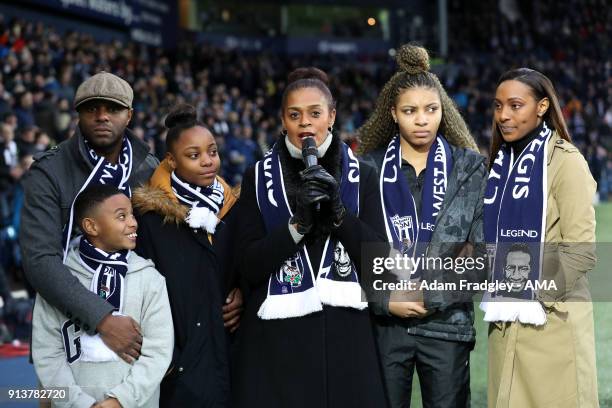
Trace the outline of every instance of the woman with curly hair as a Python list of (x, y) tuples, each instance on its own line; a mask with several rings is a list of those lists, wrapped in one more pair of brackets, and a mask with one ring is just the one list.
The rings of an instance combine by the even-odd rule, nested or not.
[[(434, 73), (429, 72), (429, 55), (423, 47), (405, 44), (397, 53), (398, 70), (387, 83), (379, 95), (374, 113), (359, 131), (363, 160), (378, 168), (384, 225), (388, 241), (402, 256), (414, 260), (411, 268), (388, 273), (393, 279), (410, 280), (410, 291), (383, 293), (373, 309), (376, 314), (377, 338), (387, 392), (392, 407), (410, 407), (413, 371), (415, 367), (419, 376), (424, 407), (456, 407), (469, 405), (469, 356), (475, 342), (474, 317), (471, 293), (435, 291), (425, 286), (432, 282), (457, 283), (462, 279), (482, 281), (485, 275), (482, 215), (484, 186), (486, 182), (485, 158), (476, 152), (476, 145), (466, 125)], [(464, 268), (466, 258), (471, 258), (473, 269)], [(445, 263), (423, 262), (426, 259), (444, 259)]]

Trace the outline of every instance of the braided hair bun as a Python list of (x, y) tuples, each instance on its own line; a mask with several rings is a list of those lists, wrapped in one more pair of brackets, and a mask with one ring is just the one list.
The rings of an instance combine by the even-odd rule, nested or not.
[(169, 113), (164, 122), (165, 126), (170, 129), (177, 126), (192, 126), (196, 124), (197, 120), (197, 113), (195, 107), (191, 105), (187, 104), (181, 104), (177, 106)]
[(326, 73), (320, 69), (315, 67), (301, 67), (296, 69), (289, 74), (287, 83), (290, 84), (299, 80), (306, 79), (315, 79), (320, 81), (324, 84), (329, 87), (329, 79)]
[(397, 51), (396, 60), (400, 71), (402, 71), (412, 75), (429, 71), (430, 67), (429, 60), (429, 55), (426, 49), (420, 46), (409, 44), (405, 44)]

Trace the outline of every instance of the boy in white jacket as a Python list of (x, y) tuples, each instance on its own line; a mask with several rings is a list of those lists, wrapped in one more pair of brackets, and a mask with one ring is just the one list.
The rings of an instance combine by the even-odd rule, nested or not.
[(53, 401), (53, 405), (59, 407), (124, 407), (158, 407), (160, 383), (171, 361), (174, 337), (171, 312), (164, 278), (159, 274), (150, 260), (145, 260), (130, 250), (135, 247), (137, 223), (132, 213), (131, 201), (119, 189), (109, 185), (95, 185), (84, 190), (75, 201), (75, 219), (84, 235), (78, 247), (69, 250), (65, 263), (82, 284), (102, 297), (115, 307), (114, 313), (131, 316), (140, 326), (143, 339), (140, 357), (129, 364), (121, 358), (131, 360), (126, 356), (118, 356), (105, 345), (98, 334), (92, 335), (48, 303), (41, 296), (37, 296), (33, 316), (32, 355), (37, 375), (43, 387), (68, 387), (66, 399)]

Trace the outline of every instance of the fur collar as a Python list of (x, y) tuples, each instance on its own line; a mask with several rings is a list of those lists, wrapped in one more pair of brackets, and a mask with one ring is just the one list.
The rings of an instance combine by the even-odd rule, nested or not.
[[(174, 223), (177, 225), (184, 223), (188, 212), (188, 208), (179, 202), (171, 188), (170, 177), (172, 169), (167, 160), (163, 160), (155, 171), (148, 184), (140, 187), (133, 191), (132, 202), (134, 208), (138, 213), (143, 214), (150, 212), (154, 212), (164, 217), (163, 223)], [(239, 195), (238, 189), (232, 189), (221, 177), (217, 176), (225, 190), (224, 199), (224, 204), (218, 215), (218, 219), (222, 219), (236, 202)]]
[[(291, 157), (285, 143), (283, 142), (279, 144), (279, 156), (282, 166), (283, 177), (288, 201), (292, 211), (295, 211), (296, 199), (297, 190), (302, 183), (300, 173), (305, 167), (302, 160)], [(332, 142), (324, 156), (317, 162), (323, 167), (337, 180), (341, 180), (341, 141), (338, 136), (333, 136)], [(318, 222), (314, 231), (307, 235), (307, 241), (314, 241), (320, 239), (324, 240), (331, 231), (332, 219), (332, 214), (327, 205), (322, 205), (318, 217), (317, 215)]]

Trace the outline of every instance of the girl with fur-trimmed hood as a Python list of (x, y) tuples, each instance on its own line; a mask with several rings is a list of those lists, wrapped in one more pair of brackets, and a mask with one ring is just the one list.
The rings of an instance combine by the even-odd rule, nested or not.
[[(461, 291), (460, 281), (480, 281), (485, 275), (482, 216), (483, 195), (486, 178), (485, 159), (476, 152), (476, 145), (465, 123), (435, 75), (429, 71), (429, 57), (425, 48), (406, 44), (397, 53), (398, 70), (387, 83), (379, 96), (374, 113), (359, 131), (363, 160), (378, 169), (384, 224), (388, 242), (393, 246), (393, 256), (413, 261), (386, 272), (386, 279), (396, 283), (405, 283), (405, 291), (377, 292), (375, 307), (377, 336), (387, 393), (392, 407), (406, 407), (410, 406), (412, 377), (415, 367), (419, 375), (424, 406), (432, 407), (469, 406), (469, 356), (474, 344), (472, 292)], [(431, 289), (435, 282), (454, 285), (445, 286), (446, 291)]]
[(218, 175), (220, 161), (214, 137), (207, 128), (197, 121), (195, 109), (189, 105), (180, 105), (164, 121), (169, 130), (166, 139), (167, 156), (154, 173), (148, 185), (134, 191), (133, 204), (139, 215), (139, 228), (136, 251), (143, 257), (152, 259), (160, 272), (166, 279), (174, 323), (175, 345), (171, 367), (161, 386), (160, 407), (222, 407), (229, 406), (229, 369), (226, 331), (223, 324), (231, 330), (235, 330), (241, 309), (241, 293), (235, 287), (235, 276), (231, 253), (231, 240), (234, 218), (232, 209), (237, 198), (228, 184)]

